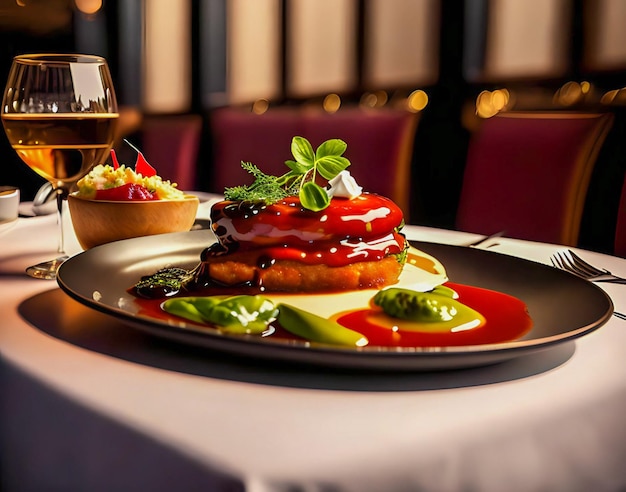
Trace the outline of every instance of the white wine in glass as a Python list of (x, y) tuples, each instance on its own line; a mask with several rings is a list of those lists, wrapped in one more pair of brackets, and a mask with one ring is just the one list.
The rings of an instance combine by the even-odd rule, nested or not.
[(113, 84), (106, 60), (99, 56), (72, 54), (34, 54), (14, 57), (2, 102), (1, 117), (9, 142), (20, 157), (28, 166), (50, 182), (57, 194), (59, 233), (58, 258), (28, 268), (27, 273), (33, 277), (51, 279), (55, 278), (58, 267), (66, 259), (63, 235), (63, 205), (72, 185), (93, 167), (105, 161), (114, 142), (115, 130), (119, 115)]

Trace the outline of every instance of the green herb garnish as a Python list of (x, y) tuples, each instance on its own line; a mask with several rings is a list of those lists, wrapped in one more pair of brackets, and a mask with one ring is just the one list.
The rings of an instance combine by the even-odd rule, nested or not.
[(240, 201), (244, 200), (257, 201), (264, 201), (269, 204), (273, 203), (289, 196), (298, 195), (303, 207), (313, 211), (319, 211), (325, 209), (330, 203), (330, 199), (325, 189), (318, 185), (315, 181), (318, 174), (324, 179), (331, 180), (350, 165), (349, 160), (342, 156), (348, 146), (343, 140), (333, 139), (325, 141), (314, 151), (312, 146), (306, 138), (297, 136), (292, 139), (291, 150), (294, 159), (284, 162), (290, 170), (286, 173), (278, 177), (266, 174), (260, 171), (254, 164), (242, 162), (242, 168), (254, 176), (254, 183), (248, 185), (226, 188), (224, 194), (226, 200)]
[(140, 297), (147, 298), (156, 298), (172, 296), (178, 293), (193, 277), (193, 272), (177, 267), (171, 267), (162, 269), (151, 275), (142, 277), (139, 282), (135, 284), (135, 291)]
[(393, 255), (396, 259), (400, 265), (404, 265), (406, 263), (408, 256), (409, 248), (410, 246), (409, 241), (405, 241), (405, 246), (403, 250), (399, 253)]

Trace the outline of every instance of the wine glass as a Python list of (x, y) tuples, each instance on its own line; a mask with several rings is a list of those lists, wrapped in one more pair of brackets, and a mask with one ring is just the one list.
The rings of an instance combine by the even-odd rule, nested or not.
[(64, 203), (74, 183), (88, 172), (92, 167), (105, 161), (114, 142), (114, 135), (119, 115), (113, 84), (106, 60), (98, 56), (75, 54), (34, 54), (17, 56), (13, 60), (2, 102), (1, 117), (9, 142), (20, 157), (28, 166), (50, 182), (56, 192), (59, 230), (58, 258), (29, 267), (25, 272), (32, 277), (50, 279), (56, 278), (56, 272), (61, 263), (66, 259), (63, 232), (63, 215)]

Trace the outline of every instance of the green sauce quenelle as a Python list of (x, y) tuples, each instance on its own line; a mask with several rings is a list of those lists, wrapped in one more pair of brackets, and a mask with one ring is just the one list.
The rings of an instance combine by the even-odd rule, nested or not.
[(357, 332), (328, 319), (316, 315), (293, 306), (282, 303), (278, 305), (279, 312), (278, 321), (283, 328), (291, 333), (299, 336), (313, 342), (354, 347), (363, 347), (369, 343), (367, 338), (361, 334)]
[(389, 288), (379, 291), (372, 300), (372, 304), (380, 307), (387, 316), (416, 323), (416, 326), (412, 328), (410, 324), (403, 325), (403, 330), (423, 330), (429, 327), (436, 331), (445, 331), (459, 327), (474, 327), (484, 324), (484, 318), (480, 313), (456, 300), (454, 290), (441, 286), (429, 292), (421, 292), (399, 288)]
[(269, 324), (276, 319), (278, 312), (273, 302), (261, 295), (239, 295), (237, 296), (183, 297), (170, 299), (162, 303), (162, 309), (167, 312), (195, 322), (214, 325), (226, 332), (242, 334), (259, 334), (266, 330)]

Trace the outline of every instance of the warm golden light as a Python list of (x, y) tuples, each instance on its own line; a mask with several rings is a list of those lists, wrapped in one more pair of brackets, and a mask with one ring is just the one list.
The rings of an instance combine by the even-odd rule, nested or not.
[(363, 94), (360, 100), (360, 105), (365, 107), (372, 108), (376, 107), (377, 99), (374, 93), (366, 93), (364, 94)]
[(508, 102), (509, 96), (508, 91), (504, 90), (497, 90), (492, 93), (491, 100), (492, 98), (492, 104), (495, 109), (499, 111), (505, 107)]
[(143, 98), (142, 109), (147, 112), (160, 113), (186, 112), (191, 104), (191, 34), (188, 28), (191, 17), (191, 2), (172, 2), (168, 0), (151, 0), (145, 3), (144, 15), (145, 19), (144, 46), (142, 69)]
[[(405, 87), (415, 83), (422, 86), (435, 84), (439, 71), (438, 57), (439, 53), (439, 44), (438, 40), (440, 21), (439, 2), (431, 0), (366, 0), (367, 12), (364, 24), (364, 37), (367, 48), (364, 53), (363, 81), (366, 87)], [(352, 4), (356, 6), (359, 2), (353, 1)]]
[(75, 0), (75, 4), (78, 10), (83, 13), (89, 15), (95, 14), (97, 12), (101, 9), (103, 4), (102, 0)]
[(477, 96), (476, 105), (476, 114), (482, 118), (489, 118), (496, 115), (502, 110), (506, 109), (510, 101), (510, 92), (506, 89), (499, 89), (492, 92), (487, 90), (483, 91)]
[(258, 99), (253, 103), (252, 108), (252, 112), (256, 114), (262, 114), (266, 112), (269, 108), (269, 101), (266, 99)]
[(375, 93), (377, 100), (377, 107), (384, 106), (388, 101), (388, 95), (386, 91), (380, 90)]
[[(281, 92), (280, 67), (280, 18), (281, 0), (250, 1), (246, 0), (229, 0), (220, 4), (226, 4), (227, 14), (226, 34), (227, 38), (227, 67), (228, 87), (227, 92), (228, 102), (232, 104), (247, 104), (261, 98), (273, 99), (279, 97)], [(190, 6), (194, 3), (202, 3), (189, 1), (184, 2), (165, 0), (169, 9), (174, 5), (185, 4)], [(160, 36), (166, 40), (170, 35), (168, 30), (168, 36)]]
[(368, 92), (363, 94), (360, 100), (360, 106), (368, 108), (375, 108), (384, 106), (388, 100), (388, 96), (386, 92), (381, 90), (381, 91), (372, 92)]
[(569, 81), (564, 84), (555, 94), (555, 102), (563, 106), (570, 106), (575, 104), (581, 100), (583, 96), (583, 90), (581, 84), (573, 81)]
[(422, 90), (414, 90), (409, 96), (407, 100), (408, 109), (413, 112), (418, 112), (423, 110), (427, 106), (428, 102), (428, 95)]
[[(299, 0), (294, 2), (278, 2), (289, 6), (286, 13), (287, 30), (285, 42), (288, 47), (286, 63), (288, 69), (286, 74), (287, 95), (298, 98), (315, 97), (319, 94), (326, 94), (332, 91), (347, 91), (355, 87), (357, 82), (355, 69), (357, 44), (356, 22), (354, 22), (356, 2), (352, 0)], [(267, 1), (239, 0), (247, 10), (252, 5), (263, 4)], [(255, 27), (251, 33), (255, 43), (258, 43)], [(265, 63), (263, 54), (258, 63)]]
[(609, 105), (613, 103), (616, 98), (618, 94), (618, 90), (613, 90), (606, 92), (601, 98), (601, 103), (604, 104)]
[(620, 89), (608, 91), (601, 97), (600, 102), (605, 105), (619, 105), (621, 106), (626, 105), (626, 87)]
[(341, 101), (340, 97), (336, 94), (329, 94), (324, 98), (323, 105), (324, 110), (329, 113), (334, 113), (338, 111), (341, 105)]

